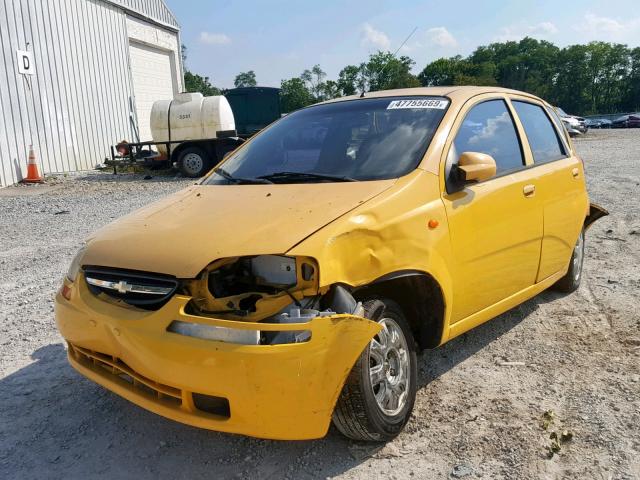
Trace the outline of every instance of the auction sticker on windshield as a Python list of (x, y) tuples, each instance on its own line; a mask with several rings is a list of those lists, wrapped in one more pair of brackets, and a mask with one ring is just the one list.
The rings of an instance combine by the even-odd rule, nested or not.
[(449, 103), (447, 100), (437, 99), (407, 99), (405, 100), (397, 100), (391, 101), (387, 108), (388, 109), (445, 109)]

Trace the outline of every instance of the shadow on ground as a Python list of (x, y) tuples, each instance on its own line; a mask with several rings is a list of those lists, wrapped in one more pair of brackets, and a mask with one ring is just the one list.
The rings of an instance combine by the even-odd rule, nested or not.
[(112, 170), (107, 169), (99, 172), (93, 172), (79, 176), (78, 179), (83, 181), (100, 183), (107, 182), (137, 182), (144, 181), (152, 183), (157, 182), (166, 183), (183, 182), (187, 182), (191, 181), (195, 183), (201, 179), (184, 177), (181, 173), (175, 170), (145, 170), (141, 172), (123, 171), (118, 170), (117, 174), (113, 174)]
[[(324, 478), (342, 473), (354, 467), (379, 450), (381, 446), (356, 444), (345, 439), (332, 428), (326, 438), (317, 441), (287, 442), (260, 440), (197, 429), (170, 421), (145, 411), (81, 377), (67, 363), (63, 344), (52, 344), (36, 350), (32, 355), (33, 363), (0, 380), (0, 478), (88, 477), (96, 478), (199, 478), (213, 476), (217, 478), (281, 478), (288, 475), (297, 478)], [(420, 388), (429, 388), (429, 384), (525, 320), (539, 305), (557, 299), (557, 294), (545, 293), (439, 348), (420, 355)]]

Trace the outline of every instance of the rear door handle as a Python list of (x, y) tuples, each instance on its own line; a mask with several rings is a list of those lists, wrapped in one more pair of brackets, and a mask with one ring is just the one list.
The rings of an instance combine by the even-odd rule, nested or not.
[(534, 195), (535, 193), (535, 185), (531, 184), (530, 184), (523, 186), (523, 193), (525, 197), (530, 197)]
[(572, 174), (574, 178), (578, 178), (579, 174), (579, 169), (576, 167), (577, 168), (573, 168), (572, 173)]

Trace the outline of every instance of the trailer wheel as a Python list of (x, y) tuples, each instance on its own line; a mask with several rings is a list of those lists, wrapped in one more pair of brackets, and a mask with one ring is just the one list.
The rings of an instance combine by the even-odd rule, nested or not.
[(181, 151), (178, 158), (178, 166), (183, 175), (194, 178), (203, 176), (210, 168), (211, 163), (208, 155), (202, 148), (195, 146), (190, 146)]

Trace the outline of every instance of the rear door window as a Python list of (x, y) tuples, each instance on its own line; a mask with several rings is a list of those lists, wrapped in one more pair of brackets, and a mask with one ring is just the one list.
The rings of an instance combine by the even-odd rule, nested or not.
[(535, 163), (545, 163), (567, 157), (565, 147), (551, 121), (542, 106), (526, 102), (513, 100), (512, 103), (523, 126), (530, 145)]

